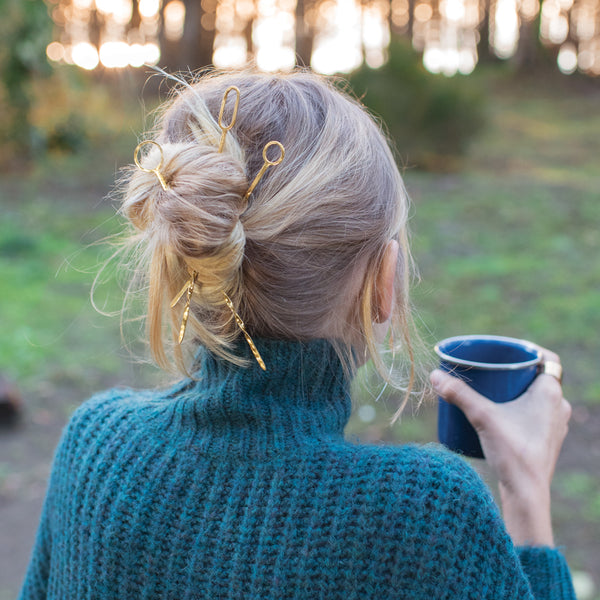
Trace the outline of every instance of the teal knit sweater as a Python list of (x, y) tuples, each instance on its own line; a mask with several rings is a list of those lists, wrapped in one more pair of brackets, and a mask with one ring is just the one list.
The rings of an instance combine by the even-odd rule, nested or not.
[(256, 340), (269, 370), (239, 368), (202, 351), (196, 380), (186, 380), (166, 392), (109, 391), (90, 400), (75, 412), (63, 435), (56, 454), (38, 535), (21, 595), (22, 599), (49, 598), (65, 600), (218, 599), (484, 599), (574, 598), (568, 567), (558, 550), (546, 548), (514, 548), (487, 488), (465, 461), (438, 447), (352, 445), (342, 438), (350, 410), (347, 380), (336, 354), (326, 342), (296, 343)]

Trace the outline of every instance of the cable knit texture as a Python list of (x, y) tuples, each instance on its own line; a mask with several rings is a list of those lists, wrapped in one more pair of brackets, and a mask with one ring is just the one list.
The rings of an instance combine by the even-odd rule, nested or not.
[(362, 599), (575, 599), (567, 566), (559, 550), (546, 548), (514, 548), (487, 488), (465, 461), (434, 445), (390, 447), (346, 443), (342, 434), (350, 413), (348, 383), (335, 352), (327, 342), (298, 343), (256, 340), (269, 370), (264, 374), (255, 364), (242, 369), (200, 351), (197, 380), (186, 380), (166, 392), (111, 391), (90, 399), (74, 413), (57, 450), (41, 522), (21, 598), (86, 599)]

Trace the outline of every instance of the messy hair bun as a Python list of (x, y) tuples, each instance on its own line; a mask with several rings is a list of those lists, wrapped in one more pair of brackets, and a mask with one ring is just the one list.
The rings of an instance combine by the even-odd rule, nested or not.
[[(163, 190), (156, 175), (137, 169), (132, 173), (122, 211), (139, 231), (151, 230), (151, 235), (176, 255), (185, 259), (222, 258), (231, 262), (234, 270), (238, 269), (241, 263), (245, 241), (244, 233), (239, 218), (245, 204), (243, 197), (248, 186), (242, 165), (226, 154), (218, 154), (215, 148), (190, 144), (163, 144), (161, 148), (164, 157), (160, 172), (169, 189)], [(154, 157), (147, 157), (149, 163)]]
[[(161, 342), (163, 309), (189, 277), (189, 271), (196, 271), (199, 284), (194, 295), (194, 311), (191, 315), (191, 328), (200, 340), (212, 345), (215, 341), (215, 325), (219, 335), (223, 332), (231, 316), (223, 305), (223, 290), (238, 289), (246, 239), (240, 217), (245, 205), (244, 195), (248, 186), (242, 165), (228, 154), (218, 153), (215, 147), (191, 143), (164, 143), (159, 146), (155, 145), (142, 160), (143, 169), (132, 169), (121, 211), (138, 231), (138, 241), (143, 243), (150, 258), (149, 299), (149, 332), (156, 332), (152, 345), (155, 357), (162, 366), (169, 365)], [(166, 185), (164, 190), (154, 165), (160, 165), (159, 173)], [(223, 313), (225, 323), (219, 323), (219, 313)]]

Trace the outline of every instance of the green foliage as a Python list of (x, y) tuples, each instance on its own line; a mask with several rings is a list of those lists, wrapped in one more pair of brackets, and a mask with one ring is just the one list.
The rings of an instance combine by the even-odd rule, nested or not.
[[(88, 75), (66, 67), (55, 70), (50, 77), (34, 81), (31, 87), (33, 102), (31, 113), (32, 128), (53, 152), (40, 152), (30, 164), (26, 175), (3, 173), (0, 177), (0, 295), (3, 301), (4, 334), (0, 342), (0, 373), (16, 382), (23, 391), (30, 391), (37, 386), (86, 388), (87, 392), (104, 387), (107, 376), (124, 370), (123, 363), (130, 364), (129, 348), (119, 353), (119, 317), (109, 318), (95, 312), (90, 300), (90, 291), (95, 277), (112, 251), (105, 239), (121, 230), (122, 226), (111, 203), (102, 201), (113, 185), (118, 167), (130, 163), (137, 140), (135, 132), (141, 130), (140, 109), (126, 80), (120, 79), (120, 88), (97, 83)], [(103, 311), (113, 313), (121, 310), (123, 294), (112, 263), (103, 273), (94, 299)], [(57, 134), (62, 128), (72, 139), (67, 146), (61, 146)], [(75, 121), (77, 128), (68, 127)]]
[(579, 503), (584, 517), (590, 521), (600, 522), (600, 481), (590, 473), (574, 470), (558, 476), (555, 485), (558, 492), (563, 496), (574, 500)]
[[(102, 330), (89, 326), (102, 321), (90, 307), (88, 293), (99, 261), (98, 248), (93, 246), (81, 247), (108, 233), (106, 224), (98, 226), (103, 213), (91, 213), (85, 203), (58, 205), (37, 192), (29, 198), (21, 196), (19, 206), (12, 206), (3, 198), (3, 218), (0, 224), (0, 295), (3, 299), (3, 315), (8, 331), (0, 348), (0, 370), (6, 375), (19, 380), (32, 375), (78, 369), (78, 358), (86, 341), (103, 337)], [(111, 335), (116, 335), (113, 327)]]
[(84, 149), (104, 146), (115, 142), (124, 130), (137, 120), (133, 114), (130, 100), (139, 90), (139, 82), (132, 73), (106, 75), (101, 82), (97, 75), (71, 66), (50, 66), (45, 51), (47, 44), (51, 41), (52, 23), (45, 0), (0, 0), (0, 38), (3, 42), (0, 46), (0, 165), (10, 168), (14, 163), (21, 163), (49, 152), (74, 153)]
[(100, 81), (95, 74), (70, 66), (56, 66), (49, 77), (32, 81), (30, 87), (31, 106), (29, 115), (33, 147), (38, 155), (48, 152), (71, 153), (93, 148), (99, 148), (117, 143), (123, 138), (122, 133), (132, 126), (139, 118), (139, 110), (133, 111), (131, 100), (138, 92), (137, 81), (127, 73), (113, 74), (114, 78)]
[(33, 80), (48, 75), (50, 68), (44, 51), (51, 38), (52, 24), (45, 2), (41, 0), (0, 0), (0, 38), (3, 42), (0, 46), (0, 158), (4, 163), (10, 158), (28, 151), (31, 145), (31, 137), (29, 114), (31, 106), (30, 85)]
[(377, 71), (364, 66), (350, 76), (350, 84), (359, 98), (377, 115), (385, 122), (403, 160), (409, 165), (434, 170), (452, 170), (457, 167), (471, 140), (481, 129), (485, 121), (485, 101), (475, 82), (462, 76), (450, 78), (426, 72), (419, 57), (405, 41), (397, 40), (392, 42), (389, 49), (389, 61)]

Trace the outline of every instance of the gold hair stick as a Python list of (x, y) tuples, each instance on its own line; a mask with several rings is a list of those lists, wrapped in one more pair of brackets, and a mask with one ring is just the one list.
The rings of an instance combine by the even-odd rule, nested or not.
[[(233, 128), (237, 119), (237, 115), (240, 99), (240, 90), (235, 86), (230, 86), (225, 92), (222, 100), (218, 120), (218, 125), (222, 131), (218, 151), (218, 153), (221, 153), (223, 149), (227, 132)], [(225, 109), (228, 96), (233, 91), (236, 95), (232, 117), (228, 126), (223, 125), (223, 114)]]
[(190, 280), (187, 280), (181, 289), (172, 301), (170, 305), (171, 308), (174, 308), (177, 304), (183, 295), (187, 290), (189, 285)]
[(191, 305), (191, 301), (198, 275), (197, 271), (191, 271), (189, 280), (185, 284), (170, 304), (171, 308), (174, 308), (181, 298), (187, 291), (186, 303), (184, 308), (180, 330), (178, 339), (178, 343), (181, 344), (183, 340), (185, 333)]
[(232, 313), (237, 324), (240, 329), (244, 335), (247, 342), (254, 356), (262, 370), (266, 371), (266, 366), (259, 352), (250, 336), (246, 330), (244, 323), (241, 318), (236, 311), (232, 302), (228, 295), (224, 292), (222, 292), (227, 306)]
[[(164, 191), (169, 189), (167, 184), (160, 170), (163, 164), (164, 158), (162, 147), (156, 142), (152, 140), (145, 140), (136, 146), (134, 153), (134, 161), (138, 168), (143, 171), (149, 173), (154, 173), (158, 179)], [(160, 153), (160, 160), (157, 166), (151, 169), (146, 168), (142, 166), (139, 160), (139, 154), (142, 147), (149, 144), (156, 146)]]
[[(285, 148), (279, 141), (270, 141), (265, 146), (262, 153), (264, 162), (262, 167), (250, 186), (244, 197), (247, 200), (254, 189), (269, 167), (278, 165), (283, 161), (285, 154)], [(272, 146), (278, 146), (281, 152), (279, 157), (275, 160), (268, 159), (267, 154), (267, 149)]]

